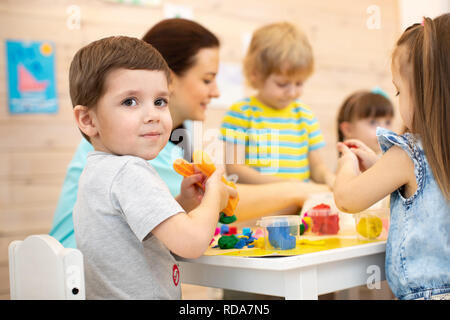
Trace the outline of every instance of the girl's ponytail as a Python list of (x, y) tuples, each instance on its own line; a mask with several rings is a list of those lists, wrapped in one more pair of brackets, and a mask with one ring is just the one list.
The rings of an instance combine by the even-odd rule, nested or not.
[(450, 105), (450, 86), (449, 82), (450, 76), (450, 65), (448, 61), (450, 57), (450, 13), (439, 17), (434, 21), (429, 18), (424, 18), (423, 25), (423, 46), (422, 50), (423, 62), (423, 108), (425, 121), (422, 121), (420, 133), (423, 143), (425, 152), (436, 180), (445, 197), (450, 200)]
[(422, 25), (418, 24), (412, 26), (406, 30), (397, 42), (397, 46), (406, 46), (409, 53), (409, 61), (403, 61), (399, 71), (407, 69), (412, 70), (412, 77), (401, 75), (410, 81), (411, 95), (413, 106), (412, 131), (420, 136), (427, 159), (429, 163), (435, 179), (445, 198), (450, 200), (450, 96), (450, 87), (449, 83), (450, 75), (450, 14), (446, 13), (434, 19), (424, 18)]

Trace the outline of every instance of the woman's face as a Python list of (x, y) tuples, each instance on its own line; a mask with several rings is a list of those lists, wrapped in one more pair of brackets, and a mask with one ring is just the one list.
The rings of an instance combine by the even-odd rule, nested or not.
[(173, 75), (173, 79), (171, 87), (171, 98), (169, 106), (173, 121), (173, 128), (177, 127), (185, 120), (192, 120), (203, 121), (205, 118), (205, 111), (212, 98), (218, 98), (220, 93), (217, 86), (216, 79), (219, 63), (219, 48), (203, 48), (196, 54), (194, 65), (181, 76)]

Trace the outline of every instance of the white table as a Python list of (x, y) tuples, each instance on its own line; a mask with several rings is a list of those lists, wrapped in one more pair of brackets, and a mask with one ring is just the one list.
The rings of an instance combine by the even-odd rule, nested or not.
[(286, 299), (318, 299), (318, 295), (376, 282), (385, 280), (384, 266), (386, 241), (382, 241), (335, 249), (333, 249), (289, 257), (264, 257), (254, 258), (234, 256), (203, 256), (197, 259), (185, 259), (180, 257), (176, 257), (180, 265), (181, 281), (190, 284), (286, 297)]

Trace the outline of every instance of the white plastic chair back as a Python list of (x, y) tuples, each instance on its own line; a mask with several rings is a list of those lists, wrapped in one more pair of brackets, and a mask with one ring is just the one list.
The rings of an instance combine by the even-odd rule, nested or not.
[(21, 241), (14, 241), (10, 243), (9, 248), (10, 295), (12, 300), (85, 300), (85, 293), (83, 259), (82, 253), (76, 249), (65, 248), (54, 238), (48, 235), (32, 235)]

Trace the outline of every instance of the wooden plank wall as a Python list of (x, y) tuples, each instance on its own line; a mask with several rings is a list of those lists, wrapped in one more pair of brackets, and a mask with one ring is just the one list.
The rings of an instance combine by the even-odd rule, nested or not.
[[(9, 298), (7, 246), (13, 239), (23, 239), (29, 234), (46, 233), (50, 230), (52, 219), (67, 166), (80, 139), (80, 135), (73, 121), (68, 90), (68, 68), (73, 55), (79, 47), (99, 38), (110, 35), (125, 35), (141, 37), (147, 29), (164, 17), (164, 0), (160, 6), (154, 7), (118, 4), (99, 0), (1, 0), (0, 5), (0, 231), (0, 300)], [(319, 0), (213, 0), (209, 1), (171, 0), (169, 3), (192, 7), (195, 20), (203, 24), (218, 35), (222, 43), (221, 56), (223, 62), (240, 63), (242, 58), (242, 35), (250, 33), (263, 24), (283, 20), (295, 22), (307, 33), (313, 46), (316, 60), (316, 72), (306, 84), (303, 100), (311, 106), (318, 117), (328, 144), (326, 150), (327, 162), (333, 169), (336, 162), (334, 146), (335, 140), (335, 118), (338, 106), (346, 95), (357, 89), (379, 86), (393, 97), (394, 91), (389, 72), (390, 54), (399, 32), (397, 1), (387, 0)], [(59, 113), (51, 115), (9, 115), (7, 97), (5, 39), (54, 41), (56, 48), (56, 74), (59, 105)], [(71, 5), (78, 5), (81, 10), (81, 29), (70, 30), (66, 25), (68, 17), (67, 8)], [(371, 15), (366, 10), (372, 5), (378, 5), (381, 14), (380, 29), (369, 29), (366, 24)], [(218, 126), (225, 110), (211, 107), (208, 112), (205, 128), (214, 128)]]

